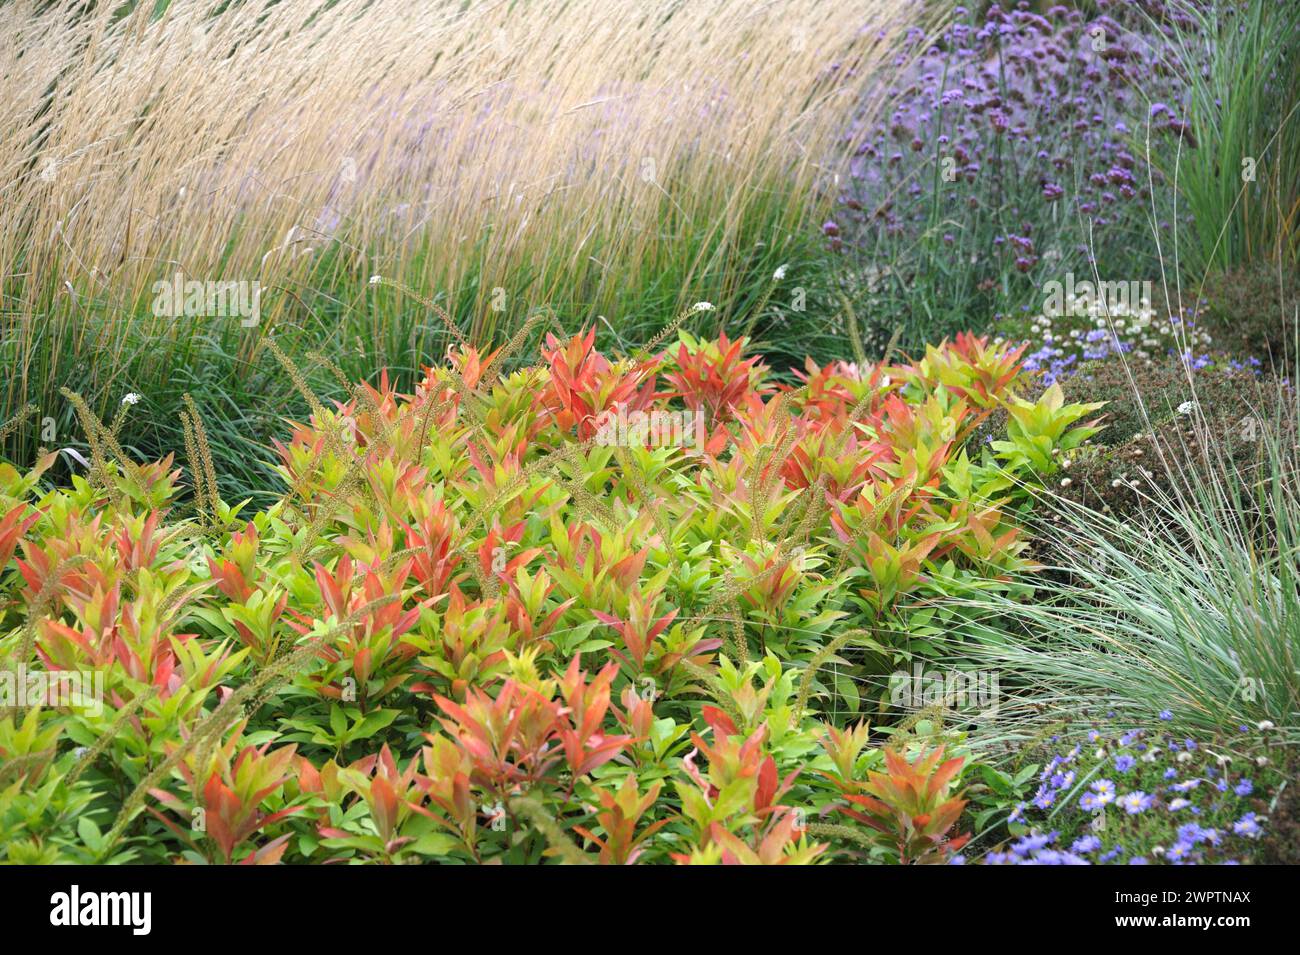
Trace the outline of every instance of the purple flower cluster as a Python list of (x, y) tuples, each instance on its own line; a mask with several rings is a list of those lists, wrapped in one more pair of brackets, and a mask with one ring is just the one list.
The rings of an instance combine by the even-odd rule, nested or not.
[[(1108, 253), (1132, 270), (1132, 235), (1142, 233), (1150, 208), (1150, 183), (1164, 184), (1157, 171), (1147, 167), (1140, 145), (1151, 128), (1154, 144), (1179, 135), (1188, 149), (1191, 132), (1182, 118), (1183, 87), (1162, 30), (1191, 29), (1156, 0), (1096, 0), (1102, 14), (1091, 20), (1081, 10), (1055, 5), (1042, 16), (1023, 2), (1008, 10), (994, 3), (980, 19), (959, 6), (953, 24), (935, 40), (913, 28), (898, 62), (903, 78), (889, 93), (893, 109), (884, 121), (851, 129), (850, 142), (856, 146), (829, 242), (834, 250), (853, 248), (878, 265), (887, 259), (904, 285), (935, 274), (932, 257), (944, 256), (954, 298), (978, 292), (996, 299), (1017, 275), (1033, 281)], [(1147, 108), (1151, 98), (1160, 99), (1158, 111)]]
[[(1248, 776), (1229, 774), (1230, 758), (1208, 753), (1192, 738), (1177, 739), (1137, 728), (1110, 739), (1095, 727), (1087, 733), (1086, 740), (1052, 756), (1038, 775), (1039, 786), (1032, 799), (1018, 804), (1007, 820), (1013, 831), (1025, 832), (983, 859), (985, 864), (1034, 865), (1235, 863), (1224, 854), (1261, 835), (1261, 820), (1254, 811), (1246, 811), (1241, 802), (1255, 792), (1255, 784)], [(1162, 710), (1159, 719), (1167, 722), (1173, 714)]]

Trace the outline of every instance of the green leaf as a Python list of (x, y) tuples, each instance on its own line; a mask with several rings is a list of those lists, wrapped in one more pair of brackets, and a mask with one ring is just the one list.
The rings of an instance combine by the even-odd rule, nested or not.
[(837, 674), (834, 679), (835, 688), (837, 693), (843, 700), (850, 711), (855, 714), (860, 712), (861, 704), (859, 691), (856, 682), (848, 676)]
[(77, 831), (83, 843), (97, 855), (101, 851), (103, 840), (102, 835), (98, 827), (89, 815), (82, 815), (77, 821)]
[(365, 716), (350, 734), (351, 740), (365, 739), (371, 736), (390, 725), (400, 715), (400, 711), (395, 709), (379, 710)]
[(347, 729), (347, 719), (341, 707), (336, 706), (332, 706), (330, 713), (330, 727), (336, 738), (341, 738), (345, 736)]

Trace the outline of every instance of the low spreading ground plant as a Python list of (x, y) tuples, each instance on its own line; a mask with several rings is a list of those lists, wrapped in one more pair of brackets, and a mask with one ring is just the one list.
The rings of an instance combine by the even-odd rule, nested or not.
[(1267, 729), (1241, 725), (1236, 739), (1205, 741), (1176, 737), (1156, 728), (1173, 716), (1168, 711), (1154, 716), (1152, 728), (1113, 733), (1113, 712), (1072, 743), (1053, 737), (1063, 747), (1052, 755), (1038, 774), (1038, 786), (1031, 800), (1018, 804), (1010, 819), (1021, 834), (980, 859), (986, 864), (1038, 865), (1242, 863), (1257, 853), (1268, 810), (1266, 778), (1276, 786), (1276, 771), (1267, 754), (1278, 751), (1269, 745)]

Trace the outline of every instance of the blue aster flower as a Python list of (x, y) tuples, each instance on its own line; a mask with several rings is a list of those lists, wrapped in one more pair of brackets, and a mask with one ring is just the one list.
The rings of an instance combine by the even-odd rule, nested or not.
[(1094, 835), (1085, 835), (1075, 840), (1071, 846), (1070, 851), (1078, 855), (1084, 855), (1095, 851), (1100, 848), (1102, 844), (1100, 839)]
[(1193, 846), (1185, 842), (1179, 841), (1166, 852), (1166, 858), (1176, 862), (1185, 860), (1191, 853)]
[(1253, 812), (1247, 812), (1238, 820), (1233, 825), (1233, 831), (1235, 834), (1253, 838), (1260, 833), (1260, 828), (1256, 820), (1256, 814)]
[(1023, 837), (1011, 845), (1011, 852), (1019, 857), (1046, 847), (1053, 841), (1054, 835), (1035, 834)]
[(1070, 787), (1074, 782), (1076, 775), (1072, 769), (1063, 773), (1059, 772), (1055, 773), (1050, 780), (1050, 784), (1052, 788), (1058, 790)]
[(1126, 794), (1118, 799), (1118, 805), (1122, 807), (1127, 814), (1134, 815), (1144, 812), (1152, 806), (1154, 802), (1153, 797), (1140, 790)]

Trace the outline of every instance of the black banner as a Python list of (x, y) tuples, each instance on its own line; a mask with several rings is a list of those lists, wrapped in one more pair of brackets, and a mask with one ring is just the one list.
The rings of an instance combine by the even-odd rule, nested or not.
[(1022, 867), (964, 868), (824, 867), (779, 873), (729, 867), (726, 872), (687, 872), (680, 868), (632, 867), (617, 873), (582, 867), (368, 867), (235, 867), (0, 868), (0, 907), (19, 936), (102, 936), (129, 947), (185, 943), (208, 936), (259, 946), (308, 938), (338, 943), (428, 939), (438, 926), (490, 926), (493, 934), (505, 928), (559, 938), (574, 929), (590, 942), (593, 929), (615, 933), (645, 921), (723, 919), (714, 929), (728, 936), (751, 933), (760, 941), (787, 920), (817, 920), (820, 931), (840, 925), (860, 938), (878, 929), (892, 933), (920, 926), (926, 939), (935, 931), (968, 931), (971, 926), (1003, 936), (1045, 930), (1070, 939), (1130, 934), (1182, 938), (1194, 932), (1222, 941), (1262, 928), (1276, 932), (1291, 920), (1282, 909), (1293, 896), (1286, 869), (1258, 867), (1082, 867), (1043, 877)]

